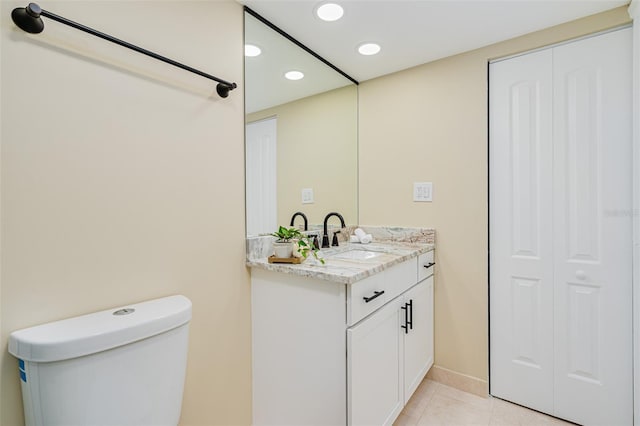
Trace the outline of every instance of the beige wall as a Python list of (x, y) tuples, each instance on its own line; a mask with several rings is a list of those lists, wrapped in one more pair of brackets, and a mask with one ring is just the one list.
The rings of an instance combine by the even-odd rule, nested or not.
[[(357, 224), (357, 89), (354, 85), (316, 95), (248, 115), (247, 123), (268, 117), (277, 117), (277, 216), (279, 225), (289, 225), (292, 214), (297, 211), (302, 211), (308, 218), (310, 224), (322, 224), (326, 214), (332, 211), (340, 212), (348, 224)], [(303, 188), (313, 188), (315, 202), (311, 204), (301, 204), (301, 192)], [(302, 224), (301, 219), (297, 219), (295, 224)]]
[[(2, 1), (0, 13), (1, 79), (1, 307), (1, 425), (22, 425), (22, 408), (16, 360), (6, 352), (9, 331), (67, 317), (172, 294), (182, 293), (193, 301), (188, 368), (182, 416), (184, 425), (213, 425), (250, 424), (251, 417), (250, 306), (249, 276), (245, 267), (243, 101), (242, 86), (222, 100), (215, 93), (215, 83), (45, 19), (45, 32), (34, 37), (16, 29), (10, 19), (11, 9), (27, 4), (23, 1)], [(243, 82), (243, 8), (235, 1), (191, 2), (181, 1), (145, 2), (48, 1), (44, 8), (226, 79)]]
[[(487, 66), (488, 60), (528, 50), (626, 23), (629, 19), (625, 6), (614, 10), (481, 49), (441, 60), (398, 73), (362, 83), (360, 87), (359, 139), (360, 223), (366, 225), (432, 226), (437, 229), (435, 316), (435, 365), (483, 380), (488, 379), (488, 266), (487, 121), (488, 109)], [(412, 184), (416, 181), (433, 181), (434, 202), (430, 203), (412, 203)]]

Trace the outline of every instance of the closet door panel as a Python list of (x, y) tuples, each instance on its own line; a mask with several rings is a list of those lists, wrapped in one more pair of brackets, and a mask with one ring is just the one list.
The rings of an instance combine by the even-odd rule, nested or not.
[(632, 295), (631, 160), (631, 30), (620, 30), (614, 32), (553, 48), (554, 80), (554, 167), (554, 261), (555, 415), (582, 424), (632, 424)]
[(491, 393), (496, 396), (549, 413), (553, 408), (553, 349), (551, 240), (549, 230), (551, 223), (551, 175), (546, 167), (551, 161), (551, 118), (552, 102), (551, 69), (552, 63), (550, 50), (531, 54), (492, 64), (490, 74), (490, 224), (491, 358)]

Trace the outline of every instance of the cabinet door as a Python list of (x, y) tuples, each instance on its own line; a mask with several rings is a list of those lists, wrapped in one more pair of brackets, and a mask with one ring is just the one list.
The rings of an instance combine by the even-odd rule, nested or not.
[(404, 406), (401, 368), (403, 356), (401, 341), (401, 320), (404, 321), (404, 315), (400, 315), (401, 298), (391, 302), (358, 324), (347, 330), (348, 366), (348, 425), (391, 425)]
[[(433, 364), (434, 357), (433, 334), (433, 275), (418, 284), (407, 292), (403, 301), (406, 308), (410, 326), (402, 331), (404, 338), (404, 403), (408, 401), (430, 368)], [(401, 310), (401, 321), (404, 322), (404, 314), (405, 310)]]

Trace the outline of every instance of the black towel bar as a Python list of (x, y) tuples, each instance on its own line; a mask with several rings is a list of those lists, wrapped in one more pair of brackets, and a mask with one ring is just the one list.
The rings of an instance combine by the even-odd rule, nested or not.
[(212, 80), (217, 81), (216, 91), (220, 97), (225, 98), (228, 96), (229, 92), (237, 87), (236, 83), (223, 80), (209, 74), (137, 46), (91, 28), (57, 15), (40, 8), (38, 4), (30, 2), (26, 8), (15, 8), (12, 12), (12, 18), (15, 24), (20, 28), (29, 33), (36, 34), (42, 32), (44, 28), (44, 24), (41, 18), (43, 16), (90, 34), (148, 56), (182, 69)]

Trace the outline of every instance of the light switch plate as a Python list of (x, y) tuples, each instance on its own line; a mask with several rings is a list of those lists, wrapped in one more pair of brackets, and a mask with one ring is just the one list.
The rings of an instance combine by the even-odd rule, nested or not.
[(303, 188), (302, 191), (302, 204), (310, 204), (314, 203), (314, 198), (313, 189), (311, 188)]
[(432, 182), (414, 182), (413, 191), (413, 201), (418, 202), (432, 202), (432, 197), (433, 189)]

